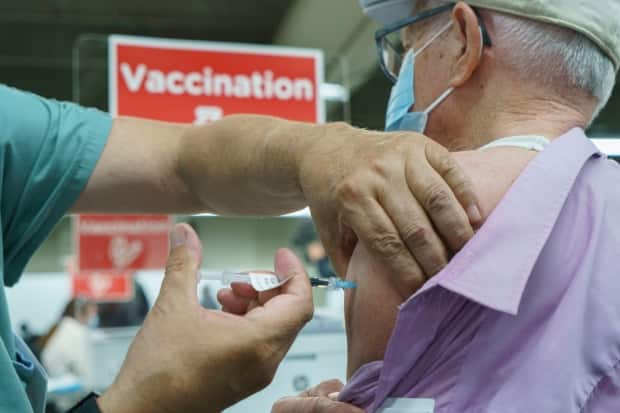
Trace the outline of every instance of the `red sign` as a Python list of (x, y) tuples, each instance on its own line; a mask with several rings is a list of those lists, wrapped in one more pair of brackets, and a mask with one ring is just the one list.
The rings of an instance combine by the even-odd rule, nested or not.
[(160, 269), (165, 267), (169, 246), (169, 234), (172, 224), (170, 217), (163, 215), (82, 215), (75, 218), (75, 223), (77, 254), (77, 272), (97, 272), (104, 271), (121, 272), (148, 269)]
[(324, 122), (324, 107), (319, 93), (323, 78), (322, 53), (317, 50), (262, 46), (146, 38), (129, 36), (110, 36), (109, 47), (110, 112), (114, 115), (133, 116), (175, 122), (203, 124), (216, 120), (226, 115), (244, 113), (271, 115), (305, 122)]
[(94, 301), (129, 301), (134, 295), (133, 281), (130, 273), (114, 273), (104, 272), (102, 273), (95, 272), (91, 273), (84, 273), (73, 275), (72, 280), (72, 296), (86, 299)]

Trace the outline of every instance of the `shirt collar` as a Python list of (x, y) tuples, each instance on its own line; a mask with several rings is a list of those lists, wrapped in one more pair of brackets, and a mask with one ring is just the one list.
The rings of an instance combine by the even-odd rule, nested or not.
[(583, 166), (592, 156), (599, 153), (596, 147), (585, 135), (583, 129), (574, 129), (555, 140), (542, 152), (530, 162), (480, 229), (470, 241), (449, 263), (443, 271), (429, 281), (409, 301), (414, 301), (415, 297), (436, 286), (440, 286), (489, 308), (516, 316), (525, 287), (536, 262), (556, 222), (573, 185)]

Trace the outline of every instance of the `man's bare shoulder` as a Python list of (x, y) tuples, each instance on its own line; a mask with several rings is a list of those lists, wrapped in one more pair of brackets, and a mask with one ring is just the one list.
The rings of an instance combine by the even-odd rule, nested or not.
[(497, 205), (504, 195), (529, 163), (538, 153), (518, 148), (502, 147), (475, 151), (454, 152), (454, 157), (468, 175), (473, 183), (475, 191), (479, 199), (482, 215), (486, 218)]

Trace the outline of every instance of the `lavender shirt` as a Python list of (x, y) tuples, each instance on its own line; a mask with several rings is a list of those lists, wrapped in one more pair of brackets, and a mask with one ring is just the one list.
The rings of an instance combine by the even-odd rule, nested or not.
[(402, 305), (383, 361), (370, 363), (361, 367), (340, 394), (340, 399), (374, 412), (390, 397), (431, 398), (436, 402), (435, 413), (524, 412), (620, 412), (620, 190), (620, 166), (601, 155), (580, 129), (575, 129), (553, 142), (529, 164), (476, 235), (445, 269)]

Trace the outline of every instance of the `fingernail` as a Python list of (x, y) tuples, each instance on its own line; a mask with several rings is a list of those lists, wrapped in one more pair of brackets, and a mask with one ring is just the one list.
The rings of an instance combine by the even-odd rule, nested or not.
[(176, 224), (171, 234), (171, 244), (173, 248), (180, 246), (185, 245), (187, 238), (187, 234), (184, 227), (182, 225), (178, 224)]
[(327, 397), (332, 400), (335, 401), (338, 399), (339, 393), (340, 392), (333, 392), (329, 394), (328, 395)]
[(475, 205), (471, 205), (467, 210), (467, 214), (469, 218), (469, 219), (472, 224), (480, 222), (482, 218), (479, 208)]

